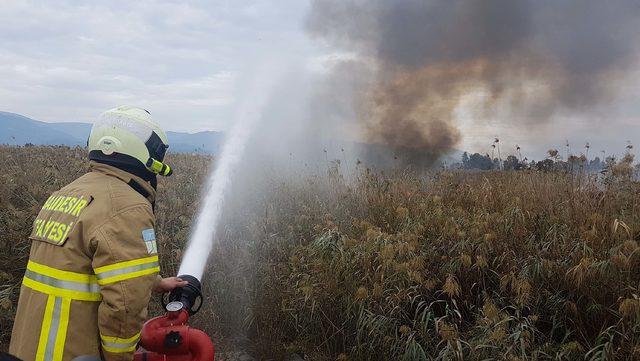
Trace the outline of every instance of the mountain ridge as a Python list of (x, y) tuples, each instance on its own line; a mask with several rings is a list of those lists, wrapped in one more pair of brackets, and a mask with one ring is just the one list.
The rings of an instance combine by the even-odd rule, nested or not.
[[(61, 145), (85, 147), (92, 125), (88, 123), (76, 122), (69, 122), (49, 123), (40, 121), (15, 113), (0, 111), (0, 144), (19, 146), (27, 144), (42, 145)], [(406, 148), (399, 148), (395, 149), (381, 144), (369, 144), (363, 143), (333, 141), (314, 150), (319, 160), (326, 159), (327, 149), (333, 149), (337, 159), (342, 159), (345, 155), (340, 153), (340, 149), (351, 148), (361, 155), (357, 157), (367, 163), (388, 166), (404, 162), (418, 165), (431, 166), (435, 161), (451, 164), (459, 161), (462, 152), (455, 148), (444, 154), (431, 156)], [(208, 131), (189, 133), (167, 131), (170, 146), (169, 151), (179, 153), (197, 153), (218, 154), (221, 149), (224, 132)]]
[[(67, 122), (49, 123), (37, 120), (13, 112), (0, 111), (0, 144), (13, 145), (23, 145), (27, 144), (42, 145), (53, 145), (86, 146), (91, 127), (91, 123), (73, 122)], [(167, 131), (171, 151), (180, 152), (194, 152), (215, 154), (219, 151), (223, 136), (223, 132), (209, 131), (190, 133)]]

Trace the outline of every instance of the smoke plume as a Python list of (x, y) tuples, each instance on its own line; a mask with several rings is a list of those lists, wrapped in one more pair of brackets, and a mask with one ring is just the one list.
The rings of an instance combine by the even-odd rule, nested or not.
[(352, 66), (334, 68), (337, 72), (358, 67), (369, 69), (373, 75), (370, 79), (356, 81), (354, 103), (358, 120), (367, 141), (436, 155), (454, 147), (461, 137), (453, 121), (453, 113), (463, 97), (472, 93), (480, 96), (479, 106), (473, 111), (479, 116), (490, 117), (498, 107), (506, 108), (513, 117), (533, 124), (550, 120), (557, 111), (583, 112), (614, 97), (615, 82), (622, 77), (636, 59), (638, 49), (640, 4), (634, 0), (400, 0), (314, 0), (307, 21), (307, 30), (313, 36), (327, 41), (338, 50), (355, 53), (348, 61)]

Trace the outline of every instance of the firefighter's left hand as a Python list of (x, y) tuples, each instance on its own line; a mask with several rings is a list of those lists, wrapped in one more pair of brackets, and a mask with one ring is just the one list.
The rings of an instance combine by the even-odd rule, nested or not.
[(158, 281), (154, 287), (152, 291), (159, 293), (164, 293), (169, 292), (178, 287), (185, 287), (189, 282), (185, 281), (178, 277), (166, 277), (168, 278), (163, 278)]

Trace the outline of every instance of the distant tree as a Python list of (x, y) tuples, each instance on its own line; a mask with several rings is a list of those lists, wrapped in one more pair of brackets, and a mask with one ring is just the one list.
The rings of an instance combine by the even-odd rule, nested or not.
[(604, 164), (600, 158), (596, 156), (594, 159), (589, 162), (588, 167), (589, 171), (596, 172), (601, 171), (604, 166)]
[(540, 171), (546, 171), (544, 172), (551, 171), (554, 169), (554, 161), (551, 159), (548, 158), (542, 161), (538, 161), (536, 164), (536, 169)]
[(495, 169), (502, 169), (501, 166), (501, 162), (499, 158), (494, 158), (492, 162), (492, 168)]
[(467, 168), (467, 166), (469, 162), (469, 156), (467, 152), (465, 151), (462, 155), (462, 163), (464, 168)]
[(580, 163), (580, 158), (572, 154), (568, 156), (567, 161), (568, 170), (572, 172), (576, 171), (579, 167)]
[(505, 160), (503, 163), (503, 166), (504, 170), (518, 170), (522, 169), (522, 165), (517, 157), (513, 155), (509, 155)]
[(493, 168), (493, 163), (489, 156), (486, 155), (484, 156), (478, 153), (475, 153), (470, 156), (468, 156), (468, 160), (465, 166), (465, 169), (470, 169), (489, 170)]

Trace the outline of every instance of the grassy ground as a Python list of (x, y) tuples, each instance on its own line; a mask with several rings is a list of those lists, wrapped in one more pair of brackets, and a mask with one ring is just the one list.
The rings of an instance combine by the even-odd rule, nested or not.
[[(571, 360), (640, 359), (640, 213), (639, 185), (622, 176), (609, 177), (605, 183), (556, 172), (444, 172), (419, 176), (409, 173), (382, 175), (361, 170), (357, 180), (346, 182), (335, 168), (325, 174), (269, 183), (264, 189), (249, 191), (226, 212), (226, 228), (220, 233), (204, 281), (208, 304), (196, 317), (195, 324), (209, 332), (220, 345), (245, 348), (262, 359), (284, 359), (295, 352), (310, 360), (486, 360)], [(5, 250), (0, 256), (0, 294), (2, 345), (6, 344), (17, 292), (28, 249), (27, 237), (33, 217), (48, 194), (83, 173), (86, 167), (81, 148), (0, 148), (0, 162), (8, 169), (0, 175), (0, 247)], [(163, 268), (168, 275), (175, 271), (198, 201), (198, 193), (210, 159), (201, 156), (177, 155), (171, 160), (177, 172), (160, 184), (157, 214)]]

